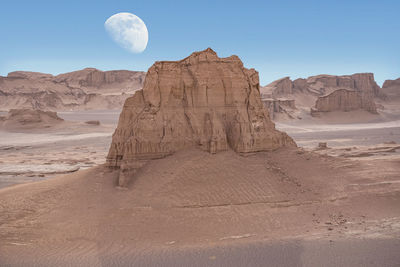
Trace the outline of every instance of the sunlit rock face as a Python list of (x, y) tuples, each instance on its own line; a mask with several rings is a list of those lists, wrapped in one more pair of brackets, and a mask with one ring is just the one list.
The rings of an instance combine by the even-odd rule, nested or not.
[(391, 101), (398, 101), (400, 98), (400, 78), (399, 78), (395, 80), (386, 80), (383, 85), (382, 88), (382, 90), (386, 97), (385, 98), (386, 100)]
[(120, 117), (118, 126), (114, 134), (108, 157), (108, 166), (123, 167), (135, 166), (136, 161), (163, 157), (185, 148), (194, 147), (213, 153), (224, 150), (231, 149), (239, 153), (272, 150), (284, 146), (295, 146), (294, 141), (284, 133), (277, 131), (267, 115), (260, 98), (258, 72), (253, 69), (245, 69), (240, 59), (236, 56), (224, 58), (219, 58), (215, 52), (210, 49), (194, 53), (185, 59), (178, 61), (166, 61), (156, 62), (147, 72), (143, 89), (136, 92), (134, 96), (127, 99)]
[(108, 109), (121, 109), (127, 97), (135, 91), (142, 88), (145, 72), (140, 72), (123, 70), (109, 71), (102, 71), (92, 68), (87, 68), (82, 70), (61, 74), (54, 76), (50, 74), (20, 71), (10, 73), (5, 77), (0, 77), (0, 106), (3, 110), (19, 108), (50, 110), (56, 111), (67, 110)]
[(300, 78), (293, 81), (288, 77), (277, 80), (266, 86), (261, 88), (261, 94), (264, 99), (288, 99), (295, 100), (296, 104), (300, 103), (300, 105), (309, 107), (311, 111), (311, 115), (316, 115), (320, 112), (341, 111), (366, 110), (372, 113), (377, 113), (377, 109), (375, 103), (375, 99), (386, 99), (385, 92), (376, 84), (373, 73), (358, 73), (351, 75), (335, 76), (326, 74), (308, 77), (307, 79)]
[(319, 97), (318, 98), (315, 105), (315, 109), (312, 110), (312, 113), (319, 112), (342, 111), (365, 110), (375, 114), (377, 114), (376, 106), (372, 98), (364, 97), (360, 92), (344, 89), (339, 89), (325, 96)]
[(287, 96), (296, 93), (309, 93), (317, 96), (321, 96), (329, 94), (338, 89), (346, 89), (356, 91), (368, 96), (369, 97), (382, 97), (383, 94), (374, 79), (374, 75), (371, 73), (355, 73), (357, 74), (340, 76), (328, 75), (322, 75), (312, 76), (305, 79), (300, 78), (293, 81), (288, 77), (277, 80), (262, 88), (262, 93), (269, 97), (279, 97), (283, 95)]

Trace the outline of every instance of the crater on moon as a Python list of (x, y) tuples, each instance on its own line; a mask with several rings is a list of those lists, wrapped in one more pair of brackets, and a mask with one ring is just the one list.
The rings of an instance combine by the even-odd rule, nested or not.
[(144, 22), (137, 16), (133, 14), (125, 12), (121, 12), (123, 13), (118, 13), (112, 16), (107, 19), (104, 25), (106, 30), (114, 41), (122, 47), (133, 53), (139, 53), (143, 52), (146, 48), (148, 41), (148, 31), (146, 26)]

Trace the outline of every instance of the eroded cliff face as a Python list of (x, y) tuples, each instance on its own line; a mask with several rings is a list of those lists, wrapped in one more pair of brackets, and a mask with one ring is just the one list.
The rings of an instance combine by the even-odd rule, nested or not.
[(356, 73), (358, 74), (340, 76), (328, 75), (320, 75), (308, 77), (307, 79), (300, 78), (293, 81), (288, 77), (283, 78), (273, 82), (270, 84), (262, 88), (261, 93), (266, 93), (270, 94), (274, 97), (287, 96), (296, 93), (309, 93), (317, 96), (321, 96), (329, 94), (338, 89), (346, 89), (356, 91), (376, 97), (382, 97), (383, 94), (374, 79), (374, 75), (371, 73)]
[(93, 68), (88, 68), (83, 70), (62, 74), (55, 76), (48, 74), (33, 72), (18, 71), (9, 73), (7, 77), (0, 77), (0, 106), (2, 110), (17, 108), (22, 108), (52, 110), (66, 110), (105, 109), (121, 109), (126, 98), (142, 87), (145, 74), (143, 72), (125, 71), (108, 71), (104, 72)]
[(389, 101), (398, 101), (400, 98), (400, 78), (399, 78), (395, 80), (386, 80), (383, 85), (382, 88), (383, 93), (386, 95), (386, 100)]
[(316, 102), (315, 107), (312, 111), (313, 116), (318, 112), (342, 111), (365, 110), (375, 114), (377, 114), (376, 106), (374, 101), (369, 98), (363, 98), (362, 93), (355, 91), (344, 89), (338, 89), (329, 94), (325, 96), (319, 97)]
[(131, 71), (125, 70), (101, 71), (94, 68), (87, 68), (82, 70), (61, 74), (54, 77), (54, 81), (58, 83), (64, 83), (70, 87), (78, 88), (82, 88), (86, 91), (90, 91), (94, 93), (106, 92), (115, 93), (119, 93), (123, 92), (128, 93), (132, 93), (137, 90), (142, 88), (145, 74), (144, 72)]
[(289, 77), (284, 77), (284, 78), (277, 80), (266, 86), (262, 88), (261, 97), (264, 98), (274, 98), (278, 97), (282, 95), (288, 95), (293, 94), (293, 83), (290, 79)]
[(275, 119), (278, 113), (282, 113), (286, 114), (290, 118), (294, 118), (291, 111), (296, 110), (295, 100), (291, 99), (278, 99), (268, 98), (264, 98), (263, 97), (262, 102), (265, 108), (268, 110), (269, 116), (271, 119)]
[[(109, 166), (120, 167), (124, 170), (140, 167), (143, 160), (163, 157), (185, 148), (196, 147), (212, 153), (229, 149), (242, 153), (277, 149), (283, 146), (295, 146), (294, 141), (284, 133), (277, 131), (267, 115), (260, 98), (258, 73), (253, 69), (245, 69), (240, 59), (236, 56), (225, 58), (219, 58), (215, 52), (210, 49), (195, 53), (180, 61), (165, 61), (157, 62), (148, 70), (145, 80), (143, 89), (136, 92), (134, 96), (127, 99), (120, 117), (117, 129), (114, 134), (107, 160)], [(120, 175), (120, 184), (124, 183)]]
[(385, 99), (385, 94), (377, 84), (372, 73), (356, 73), (358, 74), (340, 76), (326, 75), (322, 75), (312, 76), (305, 79), (300, 78), (293, 81), (288, 77), (278, 80), (266, 86), (261, 88), (261, 93), (265, 98), (269, 97), (275, 99), (279, 99), (283, 98), (288, 99), (295, 100), (297, 106), (310, 108), (314, 113), (319, 111), (323, 112), (336, 111), (338, 110), (345, 111), (360, 109), (366, 110), (372, 113), (376, 113), (375, 99)]
[(6, 116), (0, 116), (0, 130), (14, 130), (26, 128), (48, 128), (56, 125), (64, 121), (62, 118), (58, 117), (56, 112), (38, 110), (24, 109), (11, 109)]

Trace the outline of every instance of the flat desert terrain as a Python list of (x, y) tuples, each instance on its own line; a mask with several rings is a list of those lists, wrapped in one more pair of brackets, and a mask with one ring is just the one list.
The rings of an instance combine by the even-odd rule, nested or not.
[[(277, 122), (277, 128), (285, 131), (296, 140), (299, 148), (283, 148), (275, 151), (241, 155), (230, 151), (211, 154), (196, 149), (179, 152), (171, 156), (149, 162), (136, 176), (127, 188), (116, 188), (117, 171), (107, 168), (103, 165), (119, 115), (119, 111), (81, 112), (58, 113), (70, 126), (40, 130), (35, 129), (23, 132), (0, 131), (0, 266), (127, 266), (264, 266), (267, 261), (274, 266), (398, 266), (400, 259), (400, 148), (400, 121), (352, 124), (308, 124), (304, 122)], [(327, 142), (328, 149), (317, 149), (318, 142)], [(87, 120), (100, 120), (100, 125), (86, 125)]]

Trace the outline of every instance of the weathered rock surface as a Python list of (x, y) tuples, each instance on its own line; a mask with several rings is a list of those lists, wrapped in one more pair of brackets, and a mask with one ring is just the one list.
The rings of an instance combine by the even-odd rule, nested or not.
[(290, 111), (296, 109), (295, 100), (291, 99), (283, 99), (279, 98), (279, 99), (268, 98), (264, 98), (263, 97), (262, 102), (264, 106), (268, 111), (270, 119), (274, 119), (276, 117), (276, 113), (283, 113), (287, 114), (290, 118), (293, 118)]
[(372, 95), (374, 97), (380, 97), (383, 95), (379, 87), (375, 81), (373, 73), (356, 73), (358, 74), (340, 76), (326, 75), (320, 75), (308, 77), (307, 79), (302, 79), (302, 78), (291, 81), (289, 77), (277, 80), (266, 86), (261, 88), (261, 93), (270, 93), (275, 97), (291, 94), (298, 92), (307, 92), (319, 96), (328, 94), (338, 89), (348, 89)]
[(12, 129), (21, 128), (28, 127), (26, 128), (33, 127), (50, 127), (60, 123), (64, 121), (62, 118), (58, 117), (56, 112), (38, 110), (26, 109), (11, 109), (6, 116), (0, 118), (0, 128), (7, 129), (5, 130)]
[(395, 80), (386, 80), (383, 85), (382, 87), (382, 91), (386, 96), (386, 100), (390, 101), (392, 100), (396, 100), (400, 99), (400, 78), (399, 78)]
[(102, 71), (92, 68), (86, 68), (86, 69), (58, 75), (54, 77), (54, 81), (60, 83), (65, 83), (70, 87), (81, 88), (87, 92), (100, 93), (98, 92), (107, 93), (132, 93), (137, 90), (142, 88), (145, 74), (144, 72), (140, 72), (124, 70)]
[(315, 105), (315, 109), (311, 110), (313, 115), (317, 112), (343, 111), (361, 110), (360, 109), (368, 111), (372, 113), (377, 114), (376, 106), (372, 98), (363, 98), (362, 93), (345, 89), (339, 89), (325, 96), (320, 96), (317, 100)]
[(297, 104), (311, 109), (315, 112), (316, 111), (326, 112), (339, 110), (346, 111), (361, 109), (367, 110), (372, 113), (376, 113), (376, 106), (374, 102), (374, 98), (385, 98), (385, 95), (375, 81), (373, 73), (356, 73), (358, 74), (340, 76), (326, 75), (322, 75), (312, 76), (305, 79), (300, 78), (293, 81), (288, 77), (278, 80), (266, 86), (261, 88), (261, 93), (264, 98), (269, 97), (275, 99), (282, 98), (295, 99)]
[(7, 77), (0, 77), (0, 105), (3, 111), (13, 108), (24, 108), (49, 110), (94, 109), (117, 109), (121, 108), (126, 98), (142, 87), (144, 76), (144, 72), (123, 71), (108, 71), (104, 72), (91, 68), (83, 70), (54, 76), (50, 74), (18, 71), (9, 73)]
[(129, 178), (125, 171), (140, 168), (145, 160), (163, 157), (182, 149), (197, 147), (211, 153), (231, 149), (239, 153), (253, 152), (276, 149), (283, 146), (295, 146), (294, 141), (284, 133), (277, 131), (267, 115), (260, 98), (258, 73), (253, 69), (245, 69), (240, 59), (236, 56), (224, 58), (219, 58), (215, 52), (209, 48), (203, 51), (194, 53), (185, 59), (178, 61), (164, 61), (156, 62), (147, 72), (143, 89), (136, 92), (134, 96), (127, 99), (120, 117), (107, 158), (108, 166), (119, 167), (123, 170), (120, 175), (119, 184), (124, 186)]
[(293, 92), (293, 83), (290, 79), (290, 77), (284, 77), (284, 78), (277, 80), (266, 86), (262, 88), (261, 98), (272, 98), (280, 96), (278, 95), (283, 95), (292, 94)]

